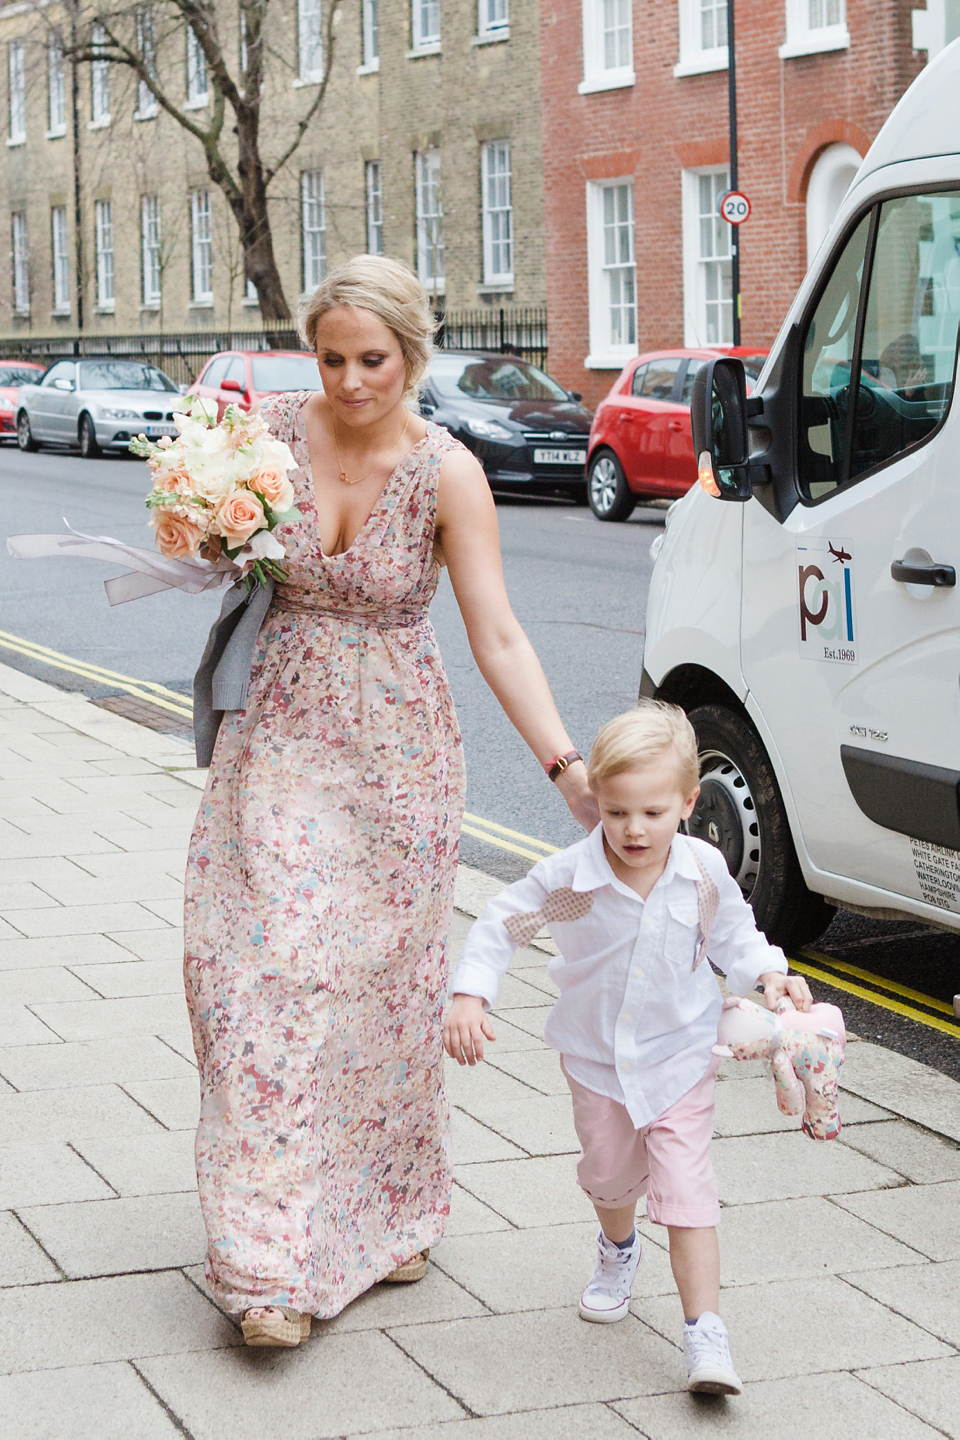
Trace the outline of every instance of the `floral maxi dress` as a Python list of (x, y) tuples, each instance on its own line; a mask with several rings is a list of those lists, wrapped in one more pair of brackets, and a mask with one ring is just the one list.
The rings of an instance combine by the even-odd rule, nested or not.
[(185, 981), (203, 1095), (195, 1149), (200, 1197), (208, 1237), (207, 1278), (228, 1313), (273, 1303), (327, 1318), (439, 1237), (448, 1213), (451, 1176), (441, 1058), (441, 1022), (464, 780), (460, 733), (428, 612), (440, 575), (433, 551), (438, 477), (442, 458), (459, 444), (436, 426), (400, 463), (351, 548), (336, 557), (322, 552), (300, 393), (271, 400), (261, 411), (299, 463), (293, 475), (299, 518), (277, 532), (287, 548), (287, 584), (279, 585), (256, 646), (247, 709), (225, 715), (191, 843), (185, 899)]

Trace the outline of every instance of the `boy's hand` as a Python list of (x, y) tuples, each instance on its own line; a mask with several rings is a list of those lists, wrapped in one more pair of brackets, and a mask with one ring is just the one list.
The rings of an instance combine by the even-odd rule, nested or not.
[(812, 1005), (812, 996), (805, 978), (799, 975), (790, 975), (786, 976), (779, 972), (766, 972), (759, 976), (759, 982), (763, 987), (764, 999), (768, 1009), (774, 1010), (779, 1000), (785, 995), (789, 997), (798, 1011), (808, 1012)]
[(461, 1065), (468, 1064), (472, 1066), (483, 1059), (483, 1038), (494, 1042), (495, 1035), (480, 998), (464, 994), (456, 994), (444, 1018), (443, 1041), (445, 1052)]

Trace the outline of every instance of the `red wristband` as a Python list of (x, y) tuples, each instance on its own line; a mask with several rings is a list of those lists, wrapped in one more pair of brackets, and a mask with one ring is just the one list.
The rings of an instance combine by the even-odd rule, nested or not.
[(555, 782), (560, 775), (564, 773), (571, 764), (582, 760), (582, 756), (574, 749), (562, 755), (556, 756), (548, 765), (544, 766), (545, 772), (550, 780)]

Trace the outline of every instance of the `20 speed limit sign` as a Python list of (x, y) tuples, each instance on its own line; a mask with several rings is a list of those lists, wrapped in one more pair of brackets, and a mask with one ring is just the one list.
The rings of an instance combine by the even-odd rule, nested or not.
[(732, 225), (740, 225), (749, 218), (751, 211), (750, 202), (746, 195), (738, 191), (729, 191), (721, 197), (719, 204), (719, 214), (726, 221)]

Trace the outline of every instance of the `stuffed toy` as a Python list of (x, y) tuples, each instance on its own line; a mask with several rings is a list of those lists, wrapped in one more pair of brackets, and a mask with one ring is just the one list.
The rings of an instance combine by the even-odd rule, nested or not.
[(779, 1108), (784, 1115), (803, 1115), (802, 1129), (810, 1138), (825, 1140), (838, 1138), (841, 1127), (838, 1105), (838, 1083), (845, 1050), (845, 1028), (842, 1013), (836, 1006), (817, 1002), (808, 1013), (798, 1012), (788, 997), (781, 998), (773, 1012), (740, 996), (725, 999), (718, 1026), (718, 1044), (713, 1047), (716, 1055), (740, 1060), (769, 1059), (774, 1076)]

